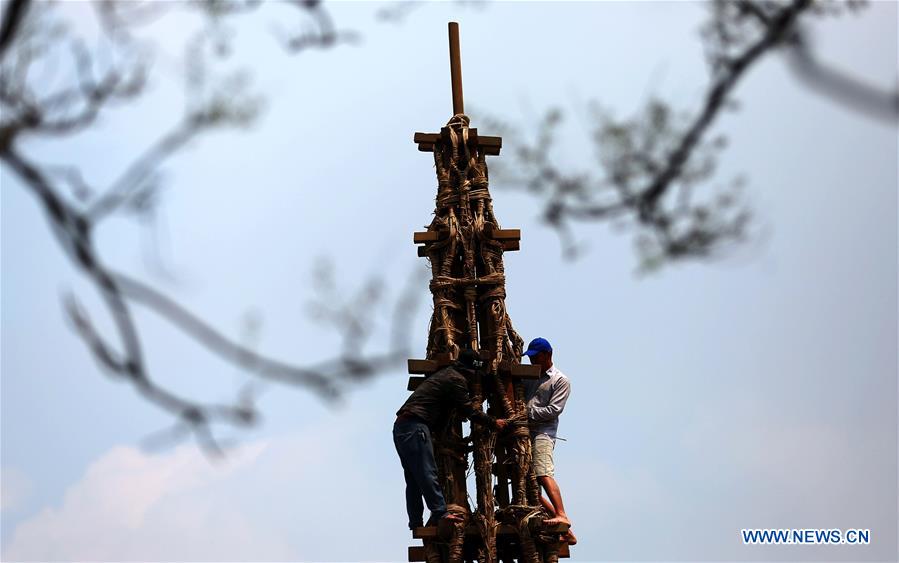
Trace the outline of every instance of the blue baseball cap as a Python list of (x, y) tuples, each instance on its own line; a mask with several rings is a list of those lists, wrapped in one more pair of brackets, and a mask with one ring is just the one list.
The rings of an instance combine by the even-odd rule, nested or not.
[(524, 355), (529, 356), (533, 356), (541, 352), (552, 352), (552, 348), (549, 342), (543, 338), (539, 337), (532, 340), (529, 345), (527, 350), (524, 353)]

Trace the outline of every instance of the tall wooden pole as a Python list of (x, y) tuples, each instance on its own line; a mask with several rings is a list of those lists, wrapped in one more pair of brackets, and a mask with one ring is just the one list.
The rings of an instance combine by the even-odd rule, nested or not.
[(453, 115), (464, 113), (461, 64), (459, 30), (459, 26), (457, 22), (449, 22), (448, 26), (449, 36), (449, 46), (453, 109)]
[[(482, 359), (489, 361), (488, 378), (477, 373), (470, 382), (473, 405), (479, 410), (487, 403), (489, 413), (498, 418), (515, 417), (515, 432), (497, 436), (488, 429), (473, 425), (470, 437), (463, 437), (461, 422), (455, 417), (433, 436), (439, 481), (447, 501), (464, 521), (450, 523), (451, 531), (423, 527), (413, 530), (413, 537), (422, 539), (424, 545), (409, 548), (409, 560), (443, 563), (476, 559), (483, 563), (518, 561), (554, 563), (568, 555), (567, 545), (560, 541), (568, 526), (543, 526), (544, 514), (539, 519), (531, 519), (540, 510), (539, 491), (531, 461), (531, 443), (524, 421), (524, 387), (521, 378), (537, 379), (542, 374), (539, 366), (520, 365), (524, 342), (512, 326), (505, 305), (504, 252), (519, 249), (520, 230), (499, 228), (488, 187), (486, 156), (499, 154), (503, 139), (477, 134), (464, 115), (459, 27), (455, 21), (448, 24), (453, 116), (438, 134), (416, 132), (413, 138), (420, 151), (433, 152), (438, 184), (435, 210), (427, 231), (413, 234), (419, 256), (428, 257), (432, 272), (430, 288), (434, 301), (426, 360), (409, 360), (409, 372), (429, 376), (453, 361), (463, 346), (481, 352)], [(467, 453), (473, 450), (475, 472), (477, 511), (470, 513), (466, 480)], [(413, 390), (426, 379), (413, 376), (407, 388)]]

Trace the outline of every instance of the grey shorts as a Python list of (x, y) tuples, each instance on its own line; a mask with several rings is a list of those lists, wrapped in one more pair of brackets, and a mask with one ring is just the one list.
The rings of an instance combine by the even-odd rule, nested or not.
[(554, 475), (554, 464), (553, 460), (554, 440), (545, 434), (538, 434), (532, 438), (532, 461), (535, 471), (537, 477)]

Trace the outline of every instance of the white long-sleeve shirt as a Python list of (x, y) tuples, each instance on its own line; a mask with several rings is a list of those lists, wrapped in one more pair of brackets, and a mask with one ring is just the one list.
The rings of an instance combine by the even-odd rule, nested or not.
[(564, 409), (565, 405), (570, 394), (570, 381), (567, 376), (554, 366), (553, 366), (537, 379), (537, 380), (525, 380), (525, 398), (527, 402), (528, 419), (532, 422), (531, 429), (532, 434), (545, 434), (554, 439), (556, 438), (559, 422), (558, 418)]

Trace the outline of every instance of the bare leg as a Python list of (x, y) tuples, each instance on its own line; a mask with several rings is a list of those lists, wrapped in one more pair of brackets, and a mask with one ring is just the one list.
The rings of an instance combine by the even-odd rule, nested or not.
[[(541, 495), (540, 498), (541, 503), (544, 509), (548, 514), (550, 518), (554, 517), (556, 513), (554, 508), (550, 501), (545, 497)], [(574, 545), (577, 544), (577, 539), (570, 527), (569, 530), (562, 536), (562, 540), (570, 545)]]
[(564, 506), (559, 488), (554, 478), (550, 476), (539, 476), (538, 481), (545, 491), (554, 510), (554, 516), (544, 522), (547, 524), (553, 524), (564, 523), (570, 525), (570, 521), (565, 512)]
[(540, 497), (540, 501), (544, 509), (548, 514), (550, 518), (554, 517), (556, 514), (555, 509), (550, 501), (542, 495)]

